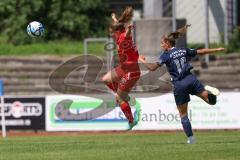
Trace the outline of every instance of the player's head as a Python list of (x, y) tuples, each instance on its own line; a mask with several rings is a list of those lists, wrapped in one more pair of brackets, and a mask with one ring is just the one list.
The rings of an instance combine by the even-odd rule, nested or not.
[(116, 23), (114, 22), (110, 25), (109, 30), (110, 33), (120, 32), (124, 32), (125, 31), (125, 27), (123, 23), (118, 23), (120, 22)]
[(129, 7), (126, 7), (119, 19), (119, 22), (122, 23), (127, 23), (132, 20), (133, 14), (133, 8), (131, 6), (127, 6)]
[(172, 39), (167, 36), (164, 36), (161, 41), (161, 47), (164, 51), (168, 51), (169, 50), (173, 47), (175, 46), (175, 39)]
[(185, 25), (185, 26), (181, 28), (176, 31), (171, 33), (168, 35), (163, 37), (161, 41), (161, 46), (164, 51), (168, 51), (169, 50), (173, 47), (175, 47), (176, 43), (176, 40), (180, 37), (186, 33), (188, 27), (190, 27), (190, 25)]
[(129, 20), (130, 22), (133, 16), (133, 8), (129, 6), (127, 7), (126, 7), (121, 16), (118, 20), (118, 22), (112, 22), (109, 28), (109, 32), (111, 36), (112, 35), (117, 32), (121, 33), (125, 32), (125, 29), (126, 25), (125, 24), (129, 22)]

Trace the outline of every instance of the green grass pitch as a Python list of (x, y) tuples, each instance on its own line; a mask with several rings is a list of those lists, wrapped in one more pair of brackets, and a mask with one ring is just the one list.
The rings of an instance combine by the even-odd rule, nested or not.
[(206, 160), (236, 160), (240, 159), (240, 131), (212, 131), (210, 132), (196, 132), (195, 135), (197, 143), (193, 145), (186, 144), (186, 138), (182, 132), (164, 133), (152, 132), (154, 133), (135, 133), (131, 132), (121, 133), (105, 134), (75, 135), (71, 134), (63, 136), (47, 136), (11, 137), (4, 139), (0, 139), (0, 160), (99, 160), (117, 159), (122, 160), (150, 160), (154, 159), (159, 160)]

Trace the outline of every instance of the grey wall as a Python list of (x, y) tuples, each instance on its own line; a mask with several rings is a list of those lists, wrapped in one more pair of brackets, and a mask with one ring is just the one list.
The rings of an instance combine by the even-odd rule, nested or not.
[[(135, 38), (138, 49), (140, 54), (146, 55), (149, 56), (158, 56), (160, 51), (161, 51), (160, 43), (161, 39), (164, 35), (169, 34), (172, 30), (172, 19), (170, 18), (157, 18), (155, 19), (144, 19), (136, 21), (136, 31)], [(186, 47), (186, 37), (187, 36), (183, 37), (177, 41), (177, 47)], [(177, 20), (177, 28), (179, 28), (185, 25), (186, 24), (186, 20)]]
[(162, 17), (163, 13), (163, 1), (161, 0), (144, 0), (144, 18)]
[[(136, 43), (139, 53), (146, 56), (148, 62), (153, 62), (153, 63), (157, 62), (159, 55), (161, 51), (160, 42), (162, 37), (166, 34), (170, 33), (172, 30), (172, 19), (170, 18), (157, 18), (155, 19), (144, 19), (136, 21), (136, 25), (135, 38)], [(138, 86), (142, 86), (142, 90), (147, 90), (154, 86), (156, 86), (159, 88), (151, 91), (162, 91), (160, 92), (166, 91), (170, 91), (171, 89), (170, 81), (170, 77), (168, 73), (167, 72), (165, 67), (164, 67), (159, 68), (159, 69), (144, 76), (138, 81)], [(177, 43), (177, 47), (186, 47), (186, 36), (180, 39)], [(179, 28), (185, 25), (186, 24), (186, 20), (177, 20), (177, 28)], [(145, 66), (141, 64), (140, 67), (142, 71), (146, 70)]]

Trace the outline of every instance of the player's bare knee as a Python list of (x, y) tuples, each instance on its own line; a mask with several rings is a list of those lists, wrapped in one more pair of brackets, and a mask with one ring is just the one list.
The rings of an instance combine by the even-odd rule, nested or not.
[(116, 98), (121, 104), (124, 100), (123, 97), (118, 94), (116, 94)]
[(183, 113), (179, 112), (180, 118), (182, 118), (188, 115), (186, 114), (188, 113)]
[(179, 105), (177, 106), (179, 113), (179, 114), (181, 118), (186, 116), (187, 115), (187, 111), (188, 105), (186, 102), (185, 104)]
[(106, 80), (104, 76), (101, 78), (101, 80), (104, 84)]
[(118, 90), (117, 93), (117, 98), (122, 101), (127, 101), (127, 94), (124, 93)]
[(109, 81), (106, 75), (104, 75), (101, 79), (102, 82), (106, 84), (106, 83), (110, 82)]
[(208, 92), (206, 90), (202, 92), (201, 95), (202, 98), (207, 99), (208, 97)]
[(204, 91), (198, 95), (197, 96), (201, 98), (206, 102), (209, 103), (208, 100), (208, 92), (206, 91)]

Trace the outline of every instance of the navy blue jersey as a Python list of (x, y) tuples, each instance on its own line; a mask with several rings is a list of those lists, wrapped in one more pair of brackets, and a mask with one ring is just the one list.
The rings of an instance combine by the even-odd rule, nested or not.
[(183, 79), (186, 75), (190, 74), (191, 69), (193, 68), (189, 63), (189, 62), (193, 57), (197, 55), (197, 50), (195, 49), (181, 48), (177, 48), (173, 47), (170, 51), (167, 51), (160, 55), (159, 60), (157, 63), (160, 65), (166, 64), (168, 71), (170, 74), (172, 78), (172, 81), (174, 81)]

